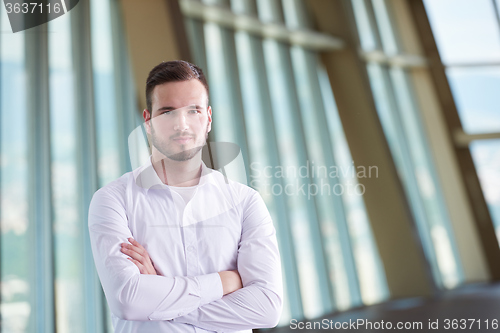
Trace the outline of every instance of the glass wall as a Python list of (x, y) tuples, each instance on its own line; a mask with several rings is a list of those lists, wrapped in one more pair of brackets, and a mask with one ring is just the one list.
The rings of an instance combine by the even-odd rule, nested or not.
[[(32, 326), (33, 316), (33, 299), (34, 291), (30, 282), (30, 277), (34, 275), (33, 268), (30, 262), (30, 231), (32, 225), (29, 219), (28, 197), (29, 193), (28, 178), (28, 126), (26, 101), (25, 32), (13, 33), (2, 33), (0, 37), (1, 111), (1, 196), (0, 210), (1, 218), (0, 266), (1, 278), (1, 304), (2, 326), (14, 332), (23, 332)], [(0, 6), (0, 22), (2, 31), (10, 31), (10, 26), (4, 6)]]
[[(425, 0), (424, 2), (440, 54), (454, 97), (464, 132), (471, 135), (496, 133), (496, 137), (500, 138), (500, 99), (498, 93), (500, 85), (500, 0), (480, 0), (472, 2), (465, 0), (443, 0), (439, 1)], [(500, 140), (496, 139), (473, 141), (469, 147), (474, 161), (485, 198), (495, 225), (497, 237), (500, 242), (500, 197), (498, 189), (500, 185)]]
[[(68, 13), (42, 26), (13, 34), (4, 7), (0, 5), (0, 23), (3, 31), (0, 37), (1, 110), (1, 184), (0, 215), (1, 219), (0, 270), (2, 332), (104, 332), (106, 328), (106, 304), (96, 275), (88, 242), (87, 213), (89, 200), (95, 190), (130, 169), (126, 138), (140, 116), (135, 108), (136, 102), (124, 40), (119, 2), (115, 0), (90, 2), (83, 1)], [(45, 169), (48, 176), (40, 179)], [(46, 282), (54, 288), (46, 288)]]
[(411, 69), (391, 62), (391, 58), (404, 54), (398, 39), (398, 29), (392, 16), (391, 2), (383, 0), (353, 0), (352, 4), (358, 30), (360, 45), (364, 56), (378, 114), (400, 177), (405, 190), (425, 254), (430, 265), (436, 285), (451, 288), (457, 286), (464, 278), (451, 226), (428, 143), (420, 114), (419, 108), (413, 94), (413, 89), (410, 81)]
[[(356, 169), (350, 156), (327, 75), (318, 59), (318, 51), (299, 43), (291, 42), (293, 31), (300, 29), (314, 30), (310, 24), (302, 1), (275, 0), (249, 1), (245, 0), (207, 1), (197, 4), (186, 1), (181, 2), (194, 61), (206, 71), (211, 87), (211, 103), (213, 111), (213, 140), (237, 143), (241, 148), (245, 161), (248, 184), (260, 192), (273, 217), (277, 231), (285, 280), (285, 308), (281, 323), (285, 326), (291, 318), (313, 318), (335, 311), (382, 301), (388, 297), (384, 273), (372, 235), (362, 198), (363, 188), (357, 182)], [(234, 22), (251, 21), (254, 28), (238, 28), (216, 20), (207, 21), (197, 13), (220, 10), (227, 14)], [(272, 25), (279, 33), (274, 37), (257, 32)]]

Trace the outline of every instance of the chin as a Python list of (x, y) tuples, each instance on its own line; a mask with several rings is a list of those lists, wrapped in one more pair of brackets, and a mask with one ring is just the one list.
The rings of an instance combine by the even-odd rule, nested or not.
[(163, 154), (166, 156), (170, 159), (175, 161), (184, 162), (182, 161), (187, 161), (195, 157), (200, 150), (201, 150), (203, 146), (199, 147), (196, 147), (188, 149), (183, 150), (177, 153), (169, 154)]

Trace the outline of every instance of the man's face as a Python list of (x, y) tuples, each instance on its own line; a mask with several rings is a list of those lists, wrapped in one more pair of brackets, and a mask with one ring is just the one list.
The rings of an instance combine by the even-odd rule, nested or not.
[[(171, 82), (156, 86), (153, 91), (152, 96), (152, 106), (151, 115), (145, 111), (144, 116), (148, 132), (151, 136), (153, 147), (167, 158), (177, 161), (185, 161), (194, 157), (202, 148), (206, 144), (206, 140), (211, 127), (211, 109), (207, 104), (208, 98), (206, 90), (202, 83), (195, 79), (178, 82)], [(152, 119), (149, 123), (149, 115)]]

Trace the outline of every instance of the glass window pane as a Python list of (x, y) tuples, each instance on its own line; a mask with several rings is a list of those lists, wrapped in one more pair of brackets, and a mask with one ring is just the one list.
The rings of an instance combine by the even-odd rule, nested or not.
[(464, 130), (469, 133), (500, 132), (500, 67), (468, 67), (466, 68), (448, 68), (446, 71)]
[[(250, 186), (257, 190), (262, 187), (263, 183), (270, 183), (282, 186), (280, 180), (260, 175), (261, 169), (265, 166), (275, 166), (280, 164), (276, 155), (277, 147), (273, 122), (269, 121), (272, 116), (270, 108), (270, 99), (264, 69), (264, 64), (262, 44), (262, 40), (245, 32), (237, 32), (235, 37), (239, 68), (243, 102), (247, 132), (253, 134), (248, 142), (250, 159)], [(274, 196), (268, 191), (259, 191), (272, 217), (277, 233), (284, 273), (289, 278), (290, 284), (284, 284), (284, 307), (279, 325), (286, 325), (291, 319), (302, 315), (295, 305), (292, 313), (289, 294), (293, 301), (297, 302), (298, 287), (296, 283), (296, 267), (293, 263), (295, 259), (292, 246), (287, 238), (290, 234), (286, 209), (286, 203), (283, 196)]]
[(424, 0), (424, 2), (431, 25), (442, 60), (445, 64), (474, 62), (483, 62), (492, 61), (497, 62), (500, 57), (500, 28), (494, 13), (494, 8), (491, 0)]
[(120, 147), (118, 126), (118, 111), (116, 106), (114, 77), (113, 68), (112, 39), (110, 17), (110, 5), (109, 0), (91, 0), (91, 21), (92, 53), (96, 121), (98, 156), (98, 165), (99, 187), (103, 186), (109, 182), (118, 178), (124, 170), (120, 164)]
[(470, 146), (471, 151), (483, 192), (491, 214), (495, 227), (497, 238), (500, 242), (500, 162), (500, 140), (483, 140), (481, 141), (474, 141)]
[[(243, 108), (239, 83), (239, 75), (237, 69), (236, 51), (234, 35), (232, 31), (221, 27), (213, 23), (207, 23), (205, 26), (205, 33), (208, 74), (208, 79), (210, 86), (210, 97), (213, 110), (213, 134), (217, 141), (234, 143), (238, 145), (241, 150), (240, 156), (243, 160), (248, 161), (248, 155), (245, 131), (245, 126), (243, 118)], [(224, 171), (229, 178), (247, 185), (248, 171), (237, 162), (225, 166)], [(236, 161), (242, 161), (238, 157)]]
[(31, 283), (34, 272), (31, 263), (32, 255), (29, 251), (31, 243), (28, 204), (28, 139), (26, 97), (26, 82), (24, 36), (24, 31), (13, 34), (3, 4), (0, 10), (1, 17), (0, 56), (1, 90), (0, 94), (1, 112), (1, 154), (0, 158), (1, 186), (0, 202), (1, 222), (0, 228), (1, 244), (0, 255), (1, 275), (0, 279), (1, 293), (0, 315), (2, 320), (1, 325), (2, 331), (19, 333), (33, 330), (33, 309), (34, 289)]
[(400, 116), (409, 150), (414, 173), (416, 177), (419, 194), (422, 201), (438, 264), (444, 286), (450, 288), (455, 287), (461, 280), (461, 275), (458, 254), (454, 244), (453, 234), (447, 213), (436, 173), (433, 166), (430, 152), (418, 112), (412, 96), (406, 72), (401, 69), (395, 68), (390, 70), (391, 79), (394, 89)]
[[(301, 165), (305, 165), (306, 161), (304, 154), (302, 131), (298, 129), (298, 117), (297, 103), (293, 101), (293, 85), (288, 46), (267, 39), (264, 43), (264, 51), (266, 58), (266, 67), (269, 78), (269, 84), (271, 91), (273, 116), (276, 126), (276, 132), (281, 165), (297, 170)], [(311, 204), (297, 189), (304, 184), (307, 189), (308, 179), (294, 179), (290, 177), (283, 177), (285, 188), (292, 189), (286, 197), (290, 216), (290, 223), (295, 250), (304, 311), (304, 315), (308, 318), (314, 318), (324, 313), (322, 302), (322, 292), (319, 288), (320, 280), (319, 272), (325, 272), (324, 261), (318, 262), (318, 255), (314, 248), (313, 239), (312, 223), (317, 223), (315, 211), (311, 212)]]
[(55, 275), (56, 315), (57, 332), (85, 332), (84, 314), (81, 310), (84, 306), (84, 283), (82, 279), (84, 275), (81, 254), (82, 221), (79, 217), (78, 203), (77, 162), (77, 129), (75, 120), (74, 94), (71, 46), (71, 13), (49, 22), (49, 69), (51, 112), (52, 185), (54, 216)]
[(372, 0), (373, 8), (382, 44), (384, 52), (390, 55), (398, 53), (398, 46), (396, 38), (396, 32), (394, 28), (391, 19), (389, 8), (385, 0)]
[(401, 69), (394, 69), (389, 72), (385, 67), (373, 64), (368, 64), (368, 71), (378, 113), (400, 177), (404, 186), (423, 246), (425, 254), (430, 264), (435, 281), (439, 284), (451, 289), (461, 281), (462, 275), (459, 261), (455, 250), (454, 241), (437, 180), (431, 164), (431, 159), (427, 155), (429, 150), (422, 132), (419, 118), (414, 107), (405, 75)]
[[(342, 197), (345, 209), (346, 220), (349, 231), (350, 240), (355, 261), (350, 264), (355, 264), (363, 303), (367, 305), (380, 302), (389, 297), (389, 292), (382, 264), (372, 232), (362, 196), (353, 189), (360, 189), (357, 178), (354, 174), (339, 172), (339, 180), (344, 188), (350, 188), (354, 190), (345, 193)], [(352, 170), (353, 162), (336, 105), (326, 70), (319, 67), (318, 72), (325, 108), (326, 122), (330, 133), (336, 166), (341, 170)], [(358, 305), (352, 294), (348, 300), (347, 290), (341, 290), (342, 283), (337, 283), (336, 296), (338, 309), (342, 309)], [(339, 282), (346, 278), (352, 280), (354, 276), (341, 276), (341, 272), (335, 271), (335, 279)], [(378, 177), (378, 169), (372, 175), (370, 166), (368, 166), (369, 177)]]
[[(329, 140), (329, 133), (323, 118), (324, 111), (321, 98), (321, 92), (317, 76), (314, 54), (299, 47), (292, 47), (292, 57), (299, 102), (301, 120), (303, 127), (308, 157), (306, 166), (316, 172), (310, 175), (311, 189), (317, 188), (317, 194), (312, 196), (309, 200), (314, 200), (322, 233), (322, 244), (325, 250), (325, 262), (329, 273), (331, 288), (334, 290), (341, 289), (351, 297), (359, 299), (359, 291), (358, 286), (353, 290), (349, 286), (349, 280), (345, 275), (350, 272), (351, 282), (358, 280), (354, 270), (349, 271), (345, 266), (345, 258), (352, 264), (352, 253), (349, 243), (345, 244), (348, 237), (345, 228), (339, 229), (346, 224), (340, 197), (346, 191), (352, 191), (352, 188), (344, 189), (343, 185), (339, 183), (337, 177), (329, 177), (328, 166), (335, 165)], [(338, 280), (334, 279), (335, 273), (345, 276)]]
[(355, 19), (357, 26), (362, 49), (366, 51), (369, 51), (377, 49), (376, 32), (373, 28), (372, 18), (369, 13), (368, 9), (366, 5), (366, 0), (352, 0), (353, 11), (355, 16)]

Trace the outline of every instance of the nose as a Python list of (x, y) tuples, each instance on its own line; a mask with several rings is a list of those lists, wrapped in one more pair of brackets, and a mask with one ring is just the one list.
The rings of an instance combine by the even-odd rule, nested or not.
[(188, 130), (189, 126), (188, 127), (186, 116), (183, 112), (179, 112), (174, 121), (174, 130), (176, 131), (180, 131), (182, 132)]

